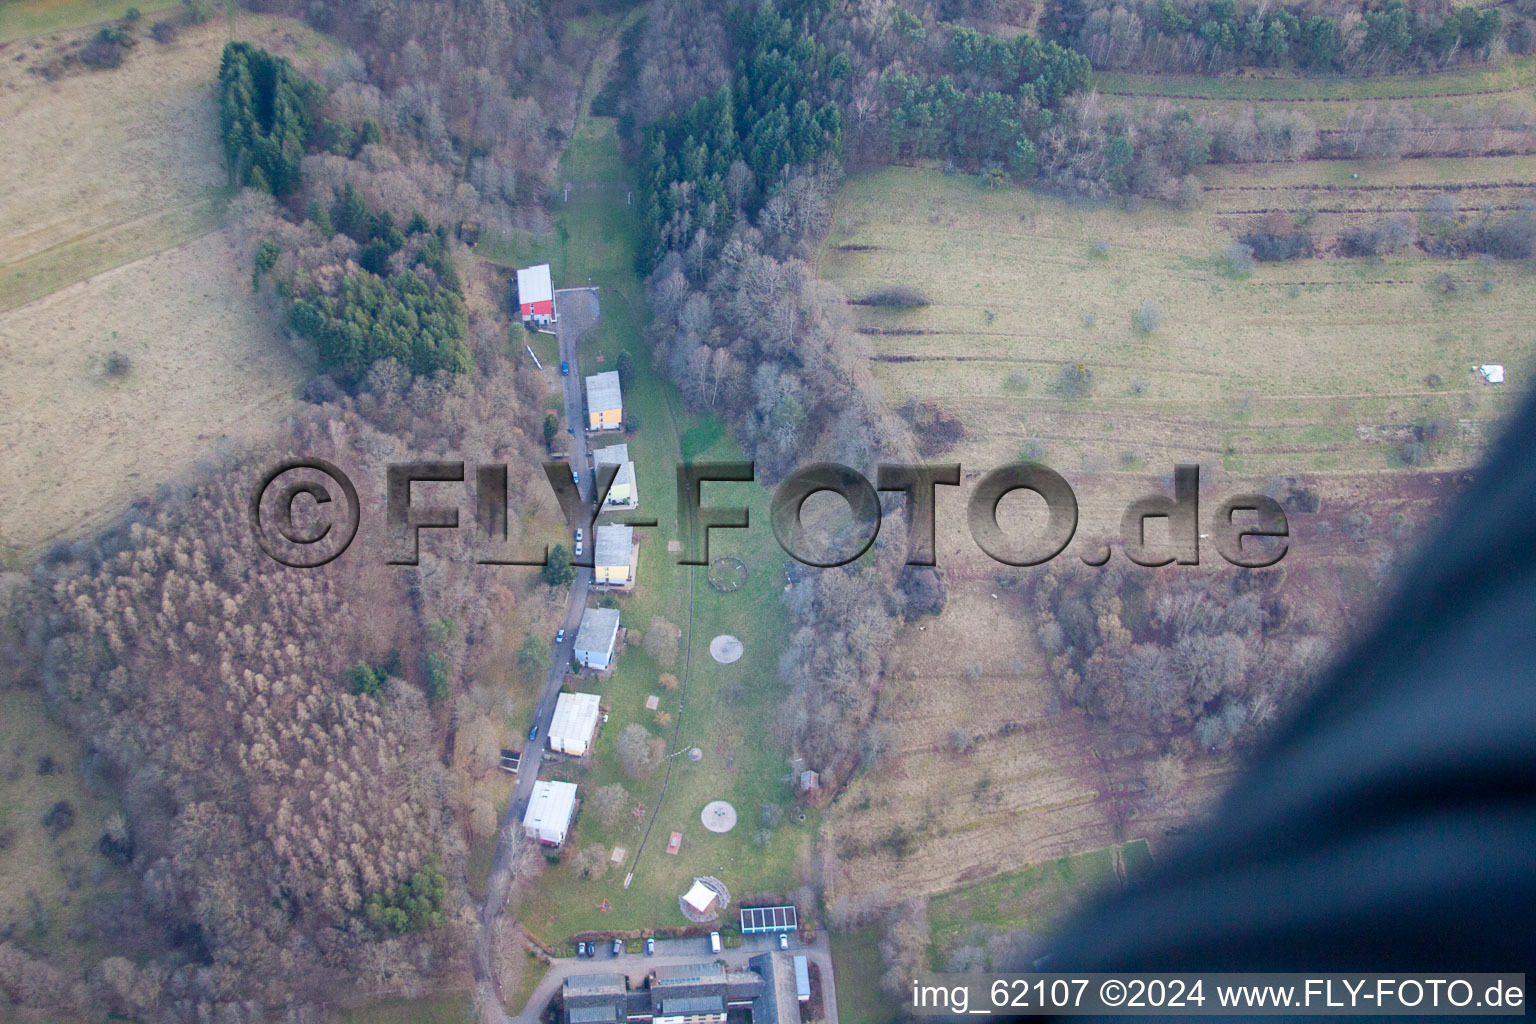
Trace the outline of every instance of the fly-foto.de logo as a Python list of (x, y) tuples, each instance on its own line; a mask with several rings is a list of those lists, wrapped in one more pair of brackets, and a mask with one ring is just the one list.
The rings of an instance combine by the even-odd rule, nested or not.
[[(873, 483), (856, 469), (832, 463), (814, 463), (795, 471), (774, 488), (769, 519), (775, 538), (790, 558), (820, 569), (847, 564), (863, 556), (877, 538), (883, 517), (881, 493), (901, 494), (909, 531), (907, 565), (936, 566), (935, 518), (937, 488), (960, 486), (960, 464), (880, 464)], [(1288, 550), (1289, 527), (1283, 506), (1265, 494), (1241, 493), (1220, 501), (1201, 530), (1198, 465), (1179, 464), (1173, 473), (1173, 494), (1148, 494), (1127, 506), (1120, 523), (1120, 548), (1138, 566), (1199, 565), (1202, 539), (1209, 539), (1222, 558), (1236, 567), (1259, 568), (1279, 563)], [(476, 465), (471, 478), (463, 461), (422, 461), (387, 466), (385, 522), (389, 564), (417, 565), (425, 532), (460, 530), (461, 506), (423, 502), (413, 491), (413, 484), (461, 484), (474, 510), (473, 558), (480, 565), (544, 566), (550, 550), (521, 550), (509, 539), (508, 466), (494, 463)], [(362, 513), (357, 489), (344, 471), (326, 460), (300, 458), (283, 462), (265, 473), (251, 495), (248, 518), (257, 542), (271, 558), (293, 568), (319, 567), (342, 555), (356, 537)], [(1037, 566), (1062, 555), (1076, 534), (1079, 522), (1077, 497), (1065, 477), (1041, 463), (1017, 462), (994, 469), (978, 481), (967, 498), (965, 522), (973, 542), (994, 561), (1011, 566)], [(678, 521), (681, 525), (679, 565), (708, 565), (711, 530), (752, 528), (747, 507), (703, 503), (703, 484), (752, 484), (756, 473), (752, 462), (680, 463), (676, 468)], [(544, 462), (543, 469), (568, 524), (591, 538), (620, 467), (598, 465), (585, 481), (565, 463)], [(835, 553), (814, 541), (802, 515), (807, 500), (823, 492), (839, 495), (847, 504), (850, 521), (840, 532)], [(999, 519), (999, 505), (1016, 492), (1029, 492), (1045, 503), (1044, 527), (1007, 530)], [(1086, 565), (1104, 565), (1112, 556), (1111, 547), (1101, 544), (1079, 555)], [(1166, 519), (1166, 540), (1150, 542), (1147, 523)], [(577, 566), (593, 566), (592, 544), (571, 557)], [(656, 518), (628, 518), (625, 525), (656, 527)]]

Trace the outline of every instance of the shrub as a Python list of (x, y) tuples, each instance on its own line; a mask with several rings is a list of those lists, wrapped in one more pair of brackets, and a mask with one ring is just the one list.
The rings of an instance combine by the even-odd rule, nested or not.
[(121, 64), (126, 47), (122, 39), (125, 35), (119, 28), (104, 28), (81, 50), (80, 60), (89, 67), (99, 70), (115, 68)]
[(1421, 467), (1430, 461), (1432, 453), (1427, 445), (1420, 441), (1410, 441), (1403, 444), (1399, 450), (1400, 457), (1405, 465), (1411, 467)]
[(895, 308), (915, 308), (929, 305), (932, 301), (920, 288), (907, 285), (894, 285), (869, 294), (862, 300), (862, 304)]
[(376, 893), (368, 897), (365, 906), (365, 914), (369, 922), (382, 929), (397, 933), (407, 933), (440, 926), (445, 920), (443, 910), (447, 893), (447, 878), (436, 864), (431, 863), (386, 893)]
[(1339, 239), (1345, 255), (1379, 257), (1392, 253), (1415, 243), (1418, 237), (1410, 216), (1403, 214), (1381, 219), (1368, 226), (1356, 226), (1345, 230)]
[(125, 11), (124, 20), (129, 23), (134, 23), (139, 21), (143, 15), (138, 7), (130, 7)]
[(1309, 233), (1300, 227), (1292, 215), (1284, 211), (1275, 211), (1262, 218), (1239, 240), (1252, 249), (1255, 259), (1267, 262), (1283, 261), (1313, 256), (1314, 251), (1312, 238)]
[(158, 44), (168, 44), (176, 38), (177, 30), (173, 22), (161, 20), (151, 25), (150, 35)]
[(424, 658), (424, 672), (427, 696), (432, 700), (441, 700), (449, 694), (449, 677), (447, 661), (440, 652), (431, 652)]
[(49, 830), (52, 835), (56, 837), (71, 827), (76, 821), (76, 811), (70, 802), (66, 800), (58, 800), (44, 814), (41, 819), (41, 824)]
[(1235, 276), (1245, 276), (1253, 271), (1255, 264), (1254, 250), (1244, 243), (1235, 241), (1226, 247), (1222, 253), (1222, 258), (1227, 263), (1228, 272)]
[(183, 19), (189, 24), (203, 24), (212, 18), (214, 12), (212, 4), (207, 0), (183, 0)]
[(114, 349), (107, 356), (105, 362), (105, 371), (109, 377), (120, 378), (125, 376), (131, 371), (131, 360), (127, 355)]
[(385, 677), (383, 673), (377, 672), (365, 662), (360, 660), (348, 670), (348, 681), (352, 691), (356, 695), (377, 696), (382, 690)]
[(1154, 300), (1148, 299), (1143, 301), (1133, 318), (1136, 329), (1143, 333), (1152, 333), (1159, 328), (1161, 320), (1161, 311), (1159, 306)]
[(1094, 379), (1092, 370), (1081, 362), (1067, 363), (1061, 369), (1061, 389), (1066, 396), (1075, 398), (1084, 396), (1091, 392)]

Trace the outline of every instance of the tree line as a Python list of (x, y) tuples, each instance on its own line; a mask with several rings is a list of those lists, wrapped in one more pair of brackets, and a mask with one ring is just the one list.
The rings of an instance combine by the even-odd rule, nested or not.
[(724, 236), (737, 213), (753, 216), (782, 183), (781, 176), (791, 166), (808, 166), (841, 154), (842, 112), (832, 97), (833, 87), (851, 69), (846, 55), (834, 53), (768, 4), (754, 9), (742, 8), (730, 19), (734, 46), (739, 54), (734, 79), (684, 110), (658, 120), (644, 130), (639, 175), (642, 242), (639, 254), (642, 272), (650, 272), (667, 252), (681, 252), (701, 238)]
[[(287, 304), (289, 325), (314, 344), (323, 370), (353, 383), (377, 360), (393, 359), (417, 375), (465, 371), (470, 361), (465, 343), (467, 320), (459, 279), (449, 252), (449, 235), (444, 225), (433, 226), (417, 211), (402, 228), (391, 211), (372, 209), (349, 181), (334, 191), (330, 204), (312, 198), (305, 223), (312, 230), (294, 240), (300, 248), (326, 248), (331, 259), (318, 266), (300, 266), (309, 260), (281, 260), (285, 249), (271, 238), (262, 241), (255, 253), (255, 281), (275, 271), (278, 291)], [(355, 135), (344, 123), (324, 118), (325, 88), (301, 75), (290, 62), (242, 41), (225, 45), (221, 66), (221, 126), (232, 173), (246, 185), (284, 197), (302, 188), (305, 151), (317, 141), (315, 125), (324, 122), (327, 136), (351, 146)], [(378, 137), (377, 124), (364, 122), (361, 139)]]
[(1462, 59), (1482, 60), (1500, 43), (1517, 52), (1530, 52), (1535, 42), (1530, 22), (1518, 17), (1507, 23), (1500, 7), (1453, 6), (1448, 0), (1410, 5), (1401, 0), (1377, 4), (1274, 5), (1233, 0), (1048, 0), (1040, 22), (1047, 36), (1088, 56), (1096, 67), (1150, 71), (1216, 71), (1236, 67), (1285, 67), (1318, 74), (1363, 74), (1437, 67)]
[(285, 196), (296, 190), (301, 184), (300, 168), (325, 99), (325, 88), (300, 74), (291, 62), (246, 42), (229, 42), (224, 48), (220, 68), (220, 125), (227, 163), (235, 183)]
[[(1067, 95), (1088, 89), (1092, 78), (1088, 59), (1057, 44), (1024, 33), (1009, 39), (988, 35), (964, 26), (943, 26), (945, 40), (938, 59), (916, 64), (911, 71), (893, 67), (882, 75), (881, 82), (890, 111), (888, 125), (892, 154), (898, 157), (944, 157), (973, 170), (992, 167), (1005, 168), (1011, 175), (1028, 181), (1037, 173), (1036, 138), (1056, 122), (1053, 112)], [(927, 34), (918, 22), (898, 9), (897, 18), (909, 35)]]

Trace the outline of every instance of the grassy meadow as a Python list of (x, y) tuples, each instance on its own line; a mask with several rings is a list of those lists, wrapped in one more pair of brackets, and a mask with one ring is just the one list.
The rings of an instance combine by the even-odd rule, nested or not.
[[(1212, 169), (1204, 204), (1190, 212), (1151, 203), (1134, 213), (1017, 190), (984, 191), (970, 178), (911, 168), (889, 168), (849, 180), (819, 270), (856, 300), (888, 284), (917, 285), (934, 300), (926, 308), (901, 311), (858, 306), (857, 323), (868, 334), (879, 379), (894, 404), (913, 398), (936, 400), (960, 416), (970, 432), (955, 454), (984, 468), (1010, 460), (1028, 447), (1062, 470), (1164, 474), (1175, 461), (1199, 461), (1252, 477), (1284, 472), (1369, 472), (1394, 467), (1396, 433), (1426, 415), (1451, 417), (1461, 429), (1444, 442), (1436, 464), (1465, 465), (1475, 460), (1487, 426), (1507, 406), (1512, 389), (1486, 387), (1471, 371), (1474, 363), (1503, 362), (1517, 382), (1534, 349), (1527, 327), (1536, 311), (1529, 268), (1519, 263), (1440, 260), (1415, 253), (1380, 260), (1321, 258), (1257, 266), (1250, 275), (1233, 276), (1220, 254), (1256, 215), (1270, 209), (1361, 211), (1316, 215), (1313, 229), (1323, 235), (1349, 221), (1397, 209), (1420, 209), (1436, 191), (1410, 188), (1425, 183), (1452, 188), (1530, 179), (1528, 160), (1414, 161), (1392, 166), (1316, 163)], [(1063, 393), (1061, 367), (1080, 360), (1094, 375), (1088, 396)], [(1132, 318), (1147, 301), (1157, 306), (1159, 323), (1153, 331), (1139, 330)], [(1501, 197), (1536, 198), (1536, 185), (1498, 185)], [(1454, 295), (1437, 287), (1441, 273), (1459, 281)]]
[(156, 20), (153, 15), (182, 6), (175, 0), (5, 0), (0, 6), (0, 44), (44, 34), (69, 30), (122, 18), (130, 8), (138, 8), (147, 23)]
[(1382, 75), (1359, 78), (1313, 76), (1249, 71), (1217, 76), (1099, 72), (1094, 75), (1094, 86), (1103, 93), (1117, 95), (1146, 95), (1253, 102), (1292, 100), (1349, 102), (1363, 100), (1475, 95), (1526, 89), (1536, 84), (1536, 55), (1511, 59), (1495, 67), (1458, 70), (1427, 74)]
[[(229, 196), (212, 85), (231, 25), (222, 20), (184, 29), (169, 46), (147, 38), (150, 5), (135, 31), (140, 38), (117, 69), (70, 74), (53, 83), (31, 71), (80, 33), (10, 44), (0, 65), (0, 132), (18, 143), (8, 154), (9, 185), (0, 199), (0, 356), (9, 372), (0, 376), (0, 433), (21, 439), (0, 453), (0, 473), (10, 483), (0, 498), (0, 564), (19, 565), (49, 543), (106, 523), (132, 500), (218, 456), (222, 446), (256, 440), (284, 415), (306, 370), (278, 338), (250, 290), (247, 259), (221, 224)], [(239, 35), (312, 68), (336, 51), (298, 22), (249, 14), (238, 20)], [(86, 13), (80, 23), (120, 16), (120, 5), (24, 3), (0, 7), (0, 24), (11, 25), (25, 12)], [(128, 373), (115, 378), (104, 371), (112, 351), (128, 357)]]

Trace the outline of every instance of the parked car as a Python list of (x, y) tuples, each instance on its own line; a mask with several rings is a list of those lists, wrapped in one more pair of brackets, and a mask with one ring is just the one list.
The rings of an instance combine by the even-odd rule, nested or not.
[(532, 741), (537, 739), (539, 732), (539, 726), (536, 722), (531, 728), (529, 732), (529, 740)]
[(596, 942), (587, 942), (587, 951), (586, 955), (590, 958), (596, 957)]
[(573, 483), (579, 484), (579, 475), (577, 471), (573, 469), (572, 474)]
[(561, 372), (562, 376), (569, 376), (569, 365), (568, 361), (561, 361)]
[(583, 957), (587, 955), (587, 944), (584, 940), (577, 943), (577, 957)]
[(616, 957), (622, 955), (624, 951), (624, 944), (622, 939), (616, 939), (613, 940), (612, 947), (612, 954)]
[(577, 556), (581, 556), (583, 552), (583, 535), (582, 531), (579, 527), (575, 532), (574, 553)]
[(650, 956), (654, 955), (654, 939), (649, 937), (645, 941), (645, 955)]
[(789, 948), (788, 932), (779, 932), (779, 950), (785, 950)]
[(563, 643), (565, 639), (565, 632), (564, 627), (556, 631), (555, 644), (559, 645)]
[(710, 932), (709, 941), (710, 949), (711, 953), (718, 954), (721, 952), (722, 946), (720, 933), (718, 931)]

